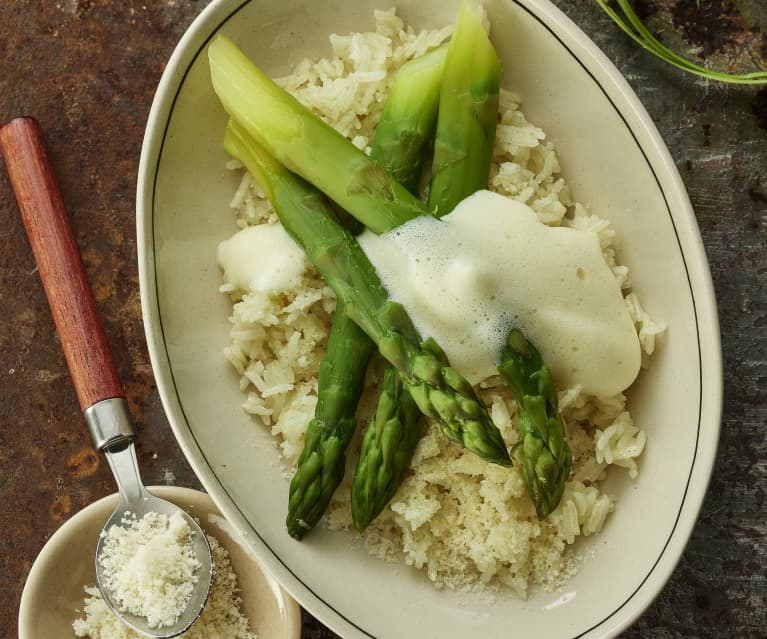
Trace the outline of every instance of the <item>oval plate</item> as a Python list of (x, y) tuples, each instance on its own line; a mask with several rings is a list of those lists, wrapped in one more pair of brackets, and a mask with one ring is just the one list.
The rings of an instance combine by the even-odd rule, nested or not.
[[(639, 480), (632, 484), (615, 475), (607, 488), (620, 499), (603, 533), (580, 547), (587, 559), (563, 592), (534, 594), (528, 601), (436, 590), (421, 573), (373, 559), (348, 535), (318, 530), (303, 544), (290, 539), (283, 525), (288, 486), (270, 435), (243, 412), (237, 376), (221, 354), (228, 341), (230, 302), (218, 292), (220, 276), (215, 260), (216, 244), (236, 231), (228, 204), (238, 183), (221, 148), (226, 116), (210, 86), (205, 46), (218, 30), (233, 38), (268, 74), (281, 75), (302, 58), (329, 54), (328, 34), (372, 29), (372, 0), (213, 1), (185, 34), (166, 68), (153, 105), (142, 150), (138, 187), (138, 242), (142, 305), (152, 363), (167, 416), (186, 456), (217, 505), (287, 590), (313, 614), (344, 637), (506, 637), (509, 632), (552, 639), (613, 636), (633, 622), (657, 595), (674, 569), (693, 527), (705, 493), (717, 447), (722, 401), (721, 352), (714, 294), (698, 227), (681, 179), (655, 127), (625, 80), (589, 39), (555, 7), (544, 0), (491, 0), (486, 3), (492, 26), (492, 36), (504, 68), (503, 86), (521, 94), (526, 117), (544, 129), (557, 148), (562, 170), (575, 198), (610, 220), (618, 234), (619, 260), (631, 268), (633, 285), (651, 315), (668, 322), (669, 330), (649, 369), (632, 389), (629, 403), (636, 421), (649, 434)], [(398, 4), (398, 14), (416, 28), (439, 27), (454, 21), (458, 1), (412, 0)]]

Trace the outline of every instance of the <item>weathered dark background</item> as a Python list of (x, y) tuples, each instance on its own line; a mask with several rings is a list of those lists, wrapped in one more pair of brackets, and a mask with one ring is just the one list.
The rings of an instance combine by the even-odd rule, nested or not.
[[(611, 58), (628, 79), (659, 128), (684, 179), (696, 211), (718, 295), (725, 366), (725, 402), (720, 449), (710, 490), (686, 553), (665, 590), (637, 624), (623, 635), (629, 638), (706, 637), (748, 639), (767, 638), (767, 534), (765, 500), (767, 489), (767, 400), (767, 89), (710, 84), (667, 67), (631, 43), (590, 0), (554, 0)], [(4, 0), (0, 3), (0, 123), (20, 114), (35, 115), (42, 123), (95, 294), (141, 434), (138, 455), (146, 483), (200, 487), (174, 440), (161, 408), (147, 355), (140, 312), (134, 224), (135, 181), (143, 130), (154, 91), (171, 49), (206, 1)], [(92, 452), (7, 178), (0, 172), (0, 575), (0, 637), (15, 637), (19, 598), (27, 572), (46, 539), (72, 514), (115, 488), (106, 463)], [(767, 69), (767, 2), (763, 0), (644, 0), (635, 3), (653, 31), (678, 50), (729, 70)], [(307, 614), (304, 635), (307, 639), (335, 637)]]

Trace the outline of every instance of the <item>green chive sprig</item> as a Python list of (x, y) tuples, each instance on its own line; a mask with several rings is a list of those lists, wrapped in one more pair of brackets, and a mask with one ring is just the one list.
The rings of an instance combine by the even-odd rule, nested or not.
[(625, 33), (641, 46), (662, 60), (685, 71), (708, 79), (735, 84), (767, 84), (767, 72), (762, 71), (742, 74), (735, 74), (708, 69), (689, 60), (673, 52), (654, 37), (634, 11), (629, 0), (614, 0), (616, 4), (623, 14), (623, 18), (610, 4), (610, 0), (595, 0), (599, 5)]

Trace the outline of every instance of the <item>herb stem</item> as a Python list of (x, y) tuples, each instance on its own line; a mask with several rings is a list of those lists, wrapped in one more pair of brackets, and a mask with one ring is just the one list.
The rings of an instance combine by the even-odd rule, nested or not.
[(625, 21), (610, 4), (610, 0), (596, 0), (597, 3), (623, 31), (637, 43), (657, 57), (670, 64), (685, 71), (708, 79), (735, 84), (767, 84), (767, 72), (762, 71), (742, 74), (736, 74), (712, 70), (697, 64), (675, 53), (656, 39), (637, 15), (628, 0), (614, 0), (618, 7), (622, 11)]

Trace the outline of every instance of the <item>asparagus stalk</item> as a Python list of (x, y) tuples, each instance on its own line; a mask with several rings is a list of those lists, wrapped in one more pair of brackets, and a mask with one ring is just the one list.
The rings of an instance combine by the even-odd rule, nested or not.
[(361, 532), (383, 509), (393, 496), (401, 483), (413, 452), (423, 432), (423, 426), (419, 409), (412, 397), (404, 387), (400, 378), (392, 367), (388, 366), (385, 372), (381, 393), (374, 418), (364, 435), (361, 451), (352, 486), (352, 514), (355, 527)]
[(428, 214), (426, 207), (391, 176), (388, 171), (315, 115), (263, 73), (225, 36), (217, 35), (208, 47), (211, 75), (214, 88), (226, 110), (252, 138), (280, 163), (319, 188), (344, 209), (374, 232), (382, 233), (398, 226), (419, 215)]
[(520, 330), (513, 329), (509, 334), (502, 352), (499, 370), (508, 383), (516, 399), (518, 411), (518, 424), (522, 440), (518, 452), (522, 462), (522, 471), (526, 485), (539, 517), (544, 517), (554, 510), (560, 501), (566, 481), (569, 475), (572, 459), (571, 453), (565, 437), (564, 425), (558, 410), (557, 392), (549, 368), (545, 365), (539, 352), (524, 336)]
[[(399, 72), (386, 103), (371, 154), (389, 168), (413, 192), (421, 167), (411, 167), (408, 162), (411, 136), (399, 132), (419, 131), (420, 119), (433, 118), (439, 110), (438, 139), (435, 148), (435, 161), (440, 169), (431, 191), (447, 180), (452, 182), (442, 198), (429, 205), (431, 212), (442, 216), (451, 211), (461, 199), (486, 186), (490, 165), (497, 117), (500, 64), (475, 14), (465, 4), (459, 15), (455, 33), (447, 51), (444, 47), (431, 53), (438, 62), (433, 62), (425, 57), (410, 63), (424, 65), (433, 81), (426, 82), (426, 72), (411, 71), (405, 66)], [(396, 381), (396, 377), (387, 375), (375, 419), (366, 432), (352, 488), (352, 510), (355, 526), (361, 531), (376, 517), (395, 493), (404, 476), (410, 456), (420, 436), (420, 429), (410, 429), (401, 421), (408, 418), (407, 395), (400, 396), (395, 389), (385, 385)], [(425, 144), (423, 135), (415, 138), (422, 146), (415, 158), (422, 161)], [(471, 89), (478, 86), (495, 88), (476, 97)], [(483, 55), (482, 64), (471, 64), (477, 49)], [(391, 397), (402, 397), (401, 405), (391, 401)], [(462, 160), (448, 161), (460, 154)], [(465, 95), (474, 96), (471, 101), (464, 100)]]
[[(475, 191), (486, 187), (490, 168), (496, 130), (499, 94), (500, 64), (479, 19), (464, 1), (448, 51), (441, 90), (429, 202), (429, 208), (438, 216), (448, 213), (463, 199)], [(514, 329), (508, 334), (499, 369), (509, 383), (518, 405), (518, 421), (523, 443), (518, 451), (528, 492), (540, 517), (546, 516), (558, 505), (571, 467), (571, 453), (565, 437), (564, 425), (558, 412), (556, 392), (549, 370), (538, 352), (519, 330)]]
[(500, 79), (500, 62), (478, 16), (464, 0), (448, 49), (442, 81), (428, 205), (430, 210), (439, 217), (448, 213), (463, 199), (476, 191), (487, 187), (497, 123)]
[(356, 406), (362, 390), (365, 369), (375, 348), (373, 343), (341, 309), (337, 309), (333, 319), (325, 356), (320, 364), (318, 384), (318, 400), (314, 418), (308, 424), (303, 449), (290, 485), (288, 512), (286, 522), (289, 534), (297, 540), (316, 525), (325, 511), (335, 490), (343, 478), (346, 458), (345, 452), (356, 428)]
[(377, 127), (370, 156), (385, 168), (401, 184), (413, 194), (417, 188), (423, 162), (429, 146), (433, 140), (439, 102), (440, 87), (447, 50), (447, 46), (442, 46), (404, 64), (398, 71), (388, 95)]
[[(497, 59), (475, 14), (464, 5), (460, 14), (441, 77), (441, 92), (425, 93), (434, 96), (434, 113), (439, 109), (438, 140), (435, 150), (435, 167), (439, 167), (432, 186), (430, 208), (433, 213), (441, 216), (450, 212), (459, 201), (486, 185), (495, 133), (500, 68)], [(397, 406), (388, 398), (397, 397), (395, 389), (385, 388), (373, 422), (366, 432), (352, 488), (352, 512), (355, 525), (360, 531), (377, 516), (395, 492), (404, 475), (409, 457), (417, 442), (420, 432), (407, 429), (401, 421), (406, 415), (407, 402)], [(397, 103), (397, 91), (401, 82), (411, 84), (405, 97), (420, 95), (420, 88), (402, 68), (384, 108), (385, 115), (391, 102)], [(419, 105), (415, 103), (398, 110), (399, 126), (409, 131), (407, 122)], [(495, 87), (495, 91), (482, 96), (480, 101), (462, 99), (476, 86)], [(492, 64), (472, 64), (472, 57), (478, 48)], [(382, 118), (371, 155), (376, 158), (376, 147), (382, 127), (389, 126), (390, 118)], [(449, 180), (449, 188), (441, 192), (441, 198), (434, 197), (441, 184)], [(418, 177), (410, 172), (414, 182), (400, 180), (413, 186)], [(396, 377), (385, 377), (385, 384)], [(384, 138), (397, 138), (396, 134)]]
[(259, 182), (272, 202), (285, 229), (303, 249), (307, 256), (334, 291), (338, 300), (345, 305), (347, 315), (362, 328), (375, 343), (382, 355), (397, 368), (406, 387), (423, 413), (438, 422), (445, 434), (487, 460), (509, 466), (510, 460), (502, 436), (490, 418), (486, 408), (469, 383), (449, 365), (439, 347), (431, 340), (421, 340), (403, 306), (390, 300), (374, 268), (354, 237), (339, 225), (329, 205), (318, 191), (288, 171), (253, 140), (237, 122), (230, 121), (225, 136), (225, 150), (244, 164)]
[[(413, 452), (423, 431), (420, 411), (399, 377), (389, 364), (385, 372), (381, 391), (373, 420), (366, 430), (352, 485), (351, 498), (352, 516), (356, 528), (361, 532), (380, 513), (396, 492), (403, 479)], [(376, 132), (370, 154), (411, 192), (415, 192), (428, 146), (432, 142), (439, 103), (439, 90), (447, 48), (443, 46), (411, 61), (401, 67), (389, 92)]]
[[(319, 521), (344, 474), (345, 453), (356, 426), (356, 410), (366, 369), (374, 348), (373, 342), (346, 314), (343, 303), (339, 303), (335, 311), (326, 352), (321, 365), (318, 383), (318, 401), (314, 416), (308, 426), (303, 450), (290, 486), (287, 525), (290, 535), (300, 540)], [(447, 47), (441, 47), (403, 65), (396, 77), (388, 96), (376, 131), (371, 156), (412, 192), (417, 184), (426, 148), (433, 136), (439, 97), (439, 86)], [(420, 436), (420, 412), (399, 378), (390, 367), (384, 377), (384, 383), (373, 424), (368, 428), (352, 491), (352, 511), (355, 522), (370, 523), (391, 498), (401, 482), (411, 454)], [(365, 477), (364, 517), (355, 506), (363, 498), (359, 488)], [(385, 440), (388, 455), (380, 456), (380, 447)]]

